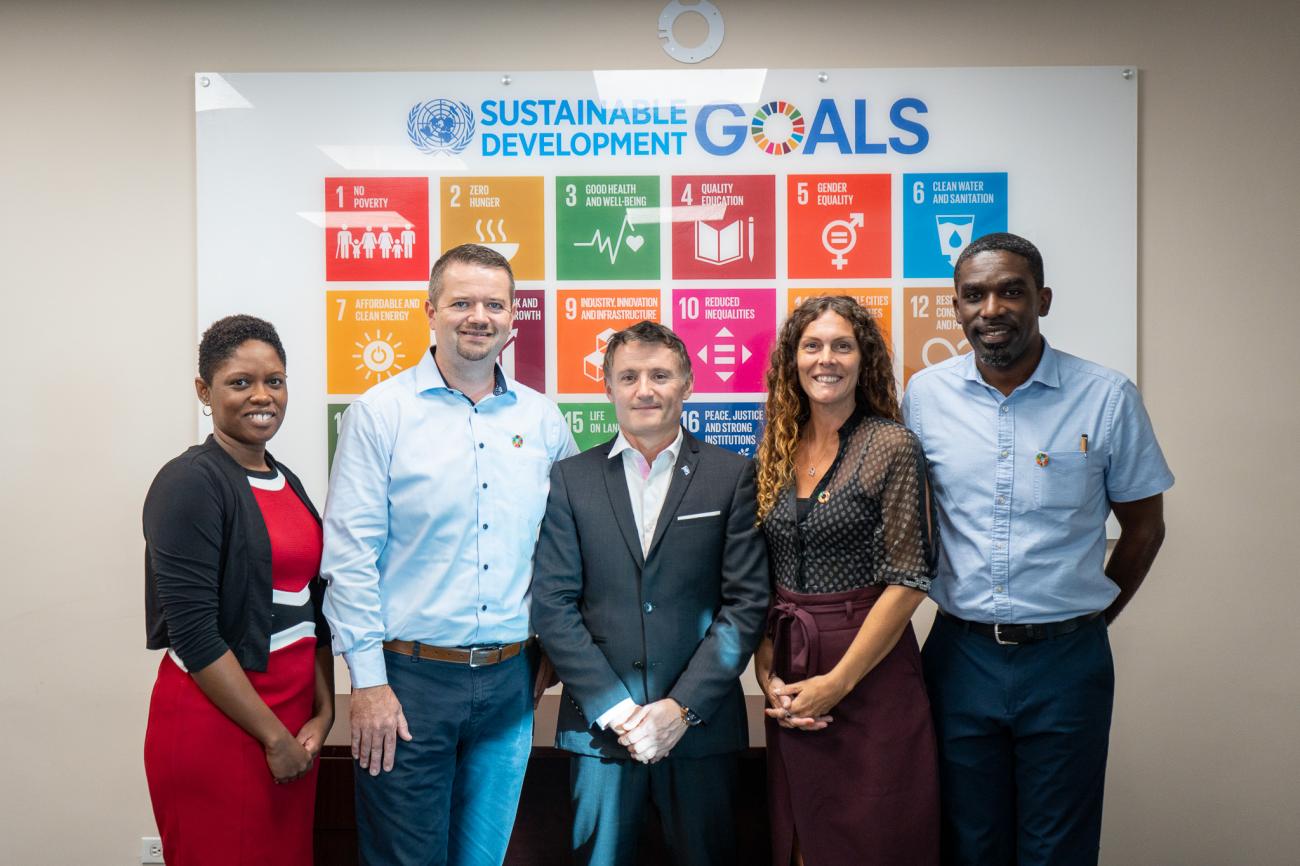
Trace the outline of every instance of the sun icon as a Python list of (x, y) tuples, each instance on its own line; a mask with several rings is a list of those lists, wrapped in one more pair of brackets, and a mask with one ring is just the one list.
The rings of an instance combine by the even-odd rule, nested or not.
[(363, 332), (362, 337), (365, 342), (353, 342), (359, 351), (350, 356), (359, 362), (354, 369), (358, 371), (364, 370), (364, 379), (369, 381), (373, 372), (376, 383), (403, 370), (404, 365), (400, 362), (406, 358), (405, 354), (398, 351), (403, 343), (393, 341), (394, 334), (390, 332), (384, 337), (378, 331), (373, 337), (367, 332)]

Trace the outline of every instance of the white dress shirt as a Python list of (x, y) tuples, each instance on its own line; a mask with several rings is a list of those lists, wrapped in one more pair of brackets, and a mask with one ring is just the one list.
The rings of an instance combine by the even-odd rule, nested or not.
[[(657, 455), (652, 464), (626, 439), (620, 430), (607, 458), (612, 460), (621, 457), (634, 518), (644, 555), (648, 554), (672, 477), (672, 470), (676, 463), (684, 438), (679, 426), (675, 440)], [(597, 726), (603, 729), (626, 720), (636, 707), (635, 701), (626, 698), (596, 719)]]

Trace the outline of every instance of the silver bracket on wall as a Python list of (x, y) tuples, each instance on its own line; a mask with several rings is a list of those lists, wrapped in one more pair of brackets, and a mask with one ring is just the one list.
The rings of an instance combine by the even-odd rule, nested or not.
[[(715, 4), (706, 0), (700, 0), (694, 3), (684, 3), (679, 0), (673, 0), (664, 7), (658, 22), (658, 37), (664, 40), (663, 49), (669, 56), (683, 63), (698, 63), (711, 57), (717, 52), (724, 38), (725, 30), (722, 14)], [(693, 12), (701, 15), (708, 24), (708, 32), (704, 41), (698, 46), (688, 47), (681, 45), (673, 36), (673, 27), (679, 16)]]

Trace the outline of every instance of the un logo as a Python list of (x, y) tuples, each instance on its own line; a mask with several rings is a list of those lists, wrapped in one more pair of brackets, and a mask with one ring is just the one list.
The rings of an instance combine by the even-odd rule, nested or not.
[(414, 106), (409, 113), (407, 127), (409, 140), (421, 151), (427, 154), (460, 154), (471, 141), (475, 128), (474, 112), (466, 103), (453, 100), (436, 99)]

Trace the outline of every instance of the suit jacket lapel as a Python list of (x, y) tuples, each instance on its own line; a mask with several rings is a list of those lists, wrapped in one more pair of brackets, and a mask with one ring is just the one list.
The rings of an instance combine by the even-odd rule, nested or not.
[(614, 515), (631, 554), (639, 567), (644, 567), (644, 558), (630, 499), (622, 456), (611, 459), (607, 455), (612, 448), (613, 440), (604, 447), (605, 456), (604, 480)]
[(695, 476), (699, 458), (699, 441), (688, 433), (684, 433), (682, 448), (675, 466), (663, 506), (658, 517), (655, 532), (648, 553), (653, 555), (668, 527), (673, 521), (685, 493)]

